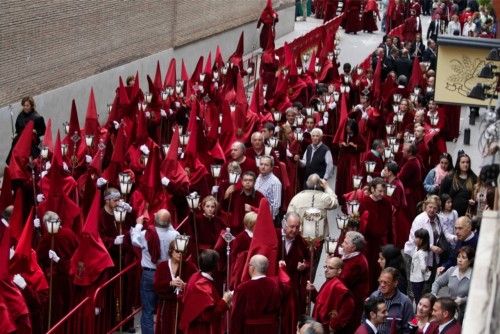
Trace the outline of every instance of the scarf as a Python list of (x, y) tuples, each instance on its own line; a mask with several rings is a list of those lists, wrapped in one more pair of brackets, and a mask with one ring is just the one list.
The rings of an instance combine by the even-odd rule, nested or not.
[(435, 175), (434, 184), (439, 186), (444, 178), (448, 173), (446, 170), (442, 169), (440, 165), (438, 164), (435, 169)]

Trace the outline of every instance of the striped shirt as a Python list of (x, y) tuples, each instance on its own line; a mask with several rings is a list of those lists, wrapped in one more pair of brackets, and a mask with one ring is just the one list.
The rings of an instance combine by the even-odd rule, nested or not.
[(273, 218), (275, 218), (279, 211), (281, 204), (282, 189), (282, 185), (280, 181), (273, 173), (270, 173), (266, 175), (259, 174), (256, 180), (255, 189), (261, 192), (266, 198), (269, 201)]

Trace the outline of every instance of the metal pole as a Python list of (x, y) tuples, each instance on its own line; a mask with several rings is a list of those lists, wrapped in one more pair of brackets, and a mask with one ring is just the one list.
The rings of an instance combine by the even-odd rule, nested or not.
[[(312, 284), (313, 281), (312, 272), (312, 266), (314, 259), (314, 246), (312, 240), (309, 244), (310, 258), (310, 265), (309, 276), (309, 280)], [(310, 316), (312, 313), (311, 303), (312, 297), (312, 291), (308, 291), (307, 297), (307, 301), (306, 314)]]
[(197, 228), (196, 215), (196, 214), (193, 208), (192, 210), (193, 218), (194, 233), (195, 239), (196, 256), (198, 268), (200, 267), (199, 258), (198, 238)]
[[(226, 254), (227, 258), (226, 260), (227, 264), (226, 273), (226, 287), (227, 291), (229, 291), (230, 281), (230, 243), (236, 238), (230, 233), (230, 228), (226, 228), (226, 232), (224, 233), (223, 237), (227, 244), (226, 249)], [(230, 314), (229, 309), (226, 313), (226, 334), (230, 334)]]
[[(122, 275), (120, 275), (119, 278), (119, 293), (117, 307), (117, 320), (121, 322), (122, 304)], [(122, 269), (122, 244), (120, 244), (119, 247), (119, 273), (121, 273)], [(119, 235), (123, 234), (122, 233), (122, 223), (118, 221), (119, 227)], [(122, 325), (120, 325), (119, 329), (119, 333), (122, 333)]]
[[(179, 307), (179, 303), (178, 296), (180, 292), (179, 288), (176, 288), (176, 292), (177, 296), (176, 301), (175, 320), (174, 327), (174, 333), (176, 334), (177, 332), (178, 325)], [(181, 277), (182, 269), (182, 252), (180, 256), (179, 272), (178, 276)]]
[[(50, 259), (50, 265), (49, 272), (50, 276), (49, 281), (49, 297), (48, 316), (48, 327), (47, 329), (48, 331), (51, 327), (52, 300), (53, 280), (53, 261), (54, 260)], [(52, 232), (51, 235), (51, 248), (49, 249), (53, 250), (54, 246), (54, 236)]]

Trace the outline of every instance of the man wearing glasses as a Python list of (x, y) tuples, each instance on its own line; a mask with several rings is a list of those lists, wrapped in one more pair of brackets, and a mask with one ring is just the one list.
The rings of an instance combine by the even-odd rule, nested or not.
[(324, 266), (326, 281), (322, 286), (318, 292), (313, 284), (309, 281), (307, 283), (307, 290), (312, 292), (312, 300), (315, 304), (313, 312), (313, 318), (322, 324), (326, 333), (330, 333), (332, 330), (336, 333), (344, 333), (344, 329), (349, 325), (352, 320), (352, 316), (354, 309), (354, 300), (350, 292), (338, 277), (341, 272), (343, 264), (342, 260), (336, 257), (332, 257), (327, 259)]

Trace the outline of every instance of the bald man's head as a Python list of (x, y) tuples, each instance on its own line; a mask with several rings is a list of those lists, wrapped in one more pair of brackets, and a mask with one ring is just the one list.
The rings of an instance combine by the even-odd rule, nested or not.
[(455, 233), (457, 237), (458, 240), (463, 241), (467, 239), (472, 233), (472, 226), (471, 219), (466, 216), (462, 216), (457, 219), (455, 223)]
[(169, 211), (165, 209), (159, 209), (155, 214), (155, 224), (158, 226), (162, 227), (166, 227), (170, 225), (171, 221), (171, 215)]
[(269, 263), (268, 259), (264, 255), (258, 254), (257, 254), (253, 256), (252, 257), (249, 262), (249, 272), (251, 277), (264, 275), (266, 274), (268, 269)]
[(332, 258), (327, 258), (325, 262), (325, 276), (327, 279), (331, 279), (340, 275), (342, 267), (343, 267), (343, 262), (340, 258), (336, 257), (330, 257)]

